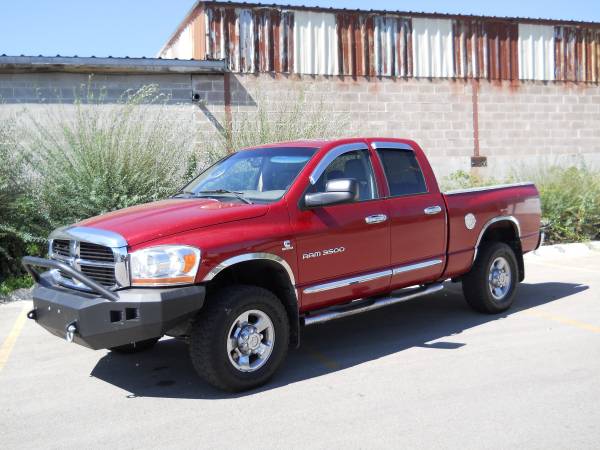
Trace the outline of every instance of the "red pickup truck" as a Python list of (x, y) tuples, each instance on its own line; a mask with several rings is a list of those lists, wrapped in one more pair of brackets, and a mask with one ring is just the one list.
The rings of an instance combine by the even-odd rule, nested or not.
[(187, 340), (190, 357), (199, 375), (214, 386), (231, 391), (246, 390), (266, 382), (283, 362), (289, 347), (299, 346), (302, 327), (379, 308), (441, 290), (445, 280), (460, 280), (469, 306), (484, 313), (500, 313), (512, 305), (517, 283), (524, 278), (523, 255), (541, 244), (539, 195), (531, 182), (441, 193), (423, 150), (411, 139), (363, 138), (325, 141), (309, 140), (266, 145), (239, 151), (212, 165), (172, 198), (116, 211), (56, 230), (49, 238), (49, 258), (26, 257), (23, 264), (36, 280), (34, 307), (28, 316), (52, 333), (93, 349), (107, 348), (124, 352), (140, 351), (154, 345), (164, 334)]

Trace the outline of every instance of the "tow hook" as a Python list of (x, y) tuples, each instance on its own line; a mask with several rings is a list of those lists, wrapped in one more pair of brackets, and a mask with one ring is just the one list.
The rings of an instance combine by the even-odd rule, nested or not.
[(73, 322), (66, 326), (65, 340), (69, 343), (73, 342), (74, 336), (77, 331), (77, 329), (76, 322)]
[(28, 318), (32, 320), (36, 320), (37, 318), (37, 314), (35, 309), (31, 310), (27, 313), (27, 318)]

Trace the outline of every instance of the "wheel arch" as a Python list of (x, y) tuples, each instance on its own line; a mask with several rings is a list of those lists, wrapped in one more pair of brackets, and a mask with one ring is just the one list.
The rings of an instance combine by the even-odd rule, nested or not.
[(519, 275), (518, 280), (522, 281), (525, 275), (523, 255), (521, 244), (521, 230), (519, 220), (515, 217), (510, 215), (508, 216), (498, 216), (491, 219), (482, 227), (476, 243), (472, 264), (476, 260), (480, 247), (487, 242), (503, 242), (510, 246), (513, 250), (517, 259)]
[(207, 299), (210, 299), (210, 293), (230, 284), (242, 284), (258, 286), (273, 292), (283, 304), (287, 313), (290, 324), (290, 345), (297, 347), (300, 341), (299, 332), (299, 309), (297, 293), (295, 287), (295, 279), (293, 271), (288, 263), (282, 258), (276, 255), (268, 253), (249, 253), (236, 256), (223, 261), (216, 266), (204, 277), (203, 281), (207, 287)]

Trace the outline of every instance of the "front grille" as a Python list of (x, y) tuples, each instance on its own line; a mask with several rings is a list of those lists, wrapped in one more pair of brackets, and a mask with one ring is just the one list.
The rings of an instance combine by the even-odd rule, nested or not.
[(115, 273), (114, 267), (97, 267), (86, 265), (81, 265), (81, 272), (90, 278), (102, 285), (111, 287), (116, 284)]
[(54, 240), (53, 242), (53, 246), (52, 251), (57, 255), (62, 256), (67, 258), (70, 257), (70, 241), (68, 240)]
[[(51, 257), (71, 266), (85, 275), (103, 286), (111, 288), (117, 287), (117, 281), (115, 273), (115, 266), (116, 262), (115, 255), (112, 248), (92, 243), (58, 239), (52, 241), (51, 250)], [(86, 288), (78, 282), (65, 272), (59, 270), (60, 277), (69, 285), (73, 287)]]
[(114, 262), (114, 257), (113, 252), (111, 248), (91, 243), (81, 242), (80, 245), (80, 258), (85, 260), (96, 261), (105, 261)]

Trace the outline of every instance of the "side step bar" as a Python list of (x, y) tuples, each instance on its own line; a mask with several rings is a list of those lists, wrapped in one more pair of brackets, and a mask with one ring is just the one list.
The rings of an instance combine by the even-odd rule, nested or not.
[(315, 312), (311, 314), (309, 312), (303, 319), (306, 326), (312, 325), (373, 310), (399, 303), (439, 291), (443, 289), (443, 283), (435, 283), (418, 288), (408, 292), (400, 292), (396, 295), (377, 297), (372, 299), (358, 300), (341, 307), (327, 309)]

